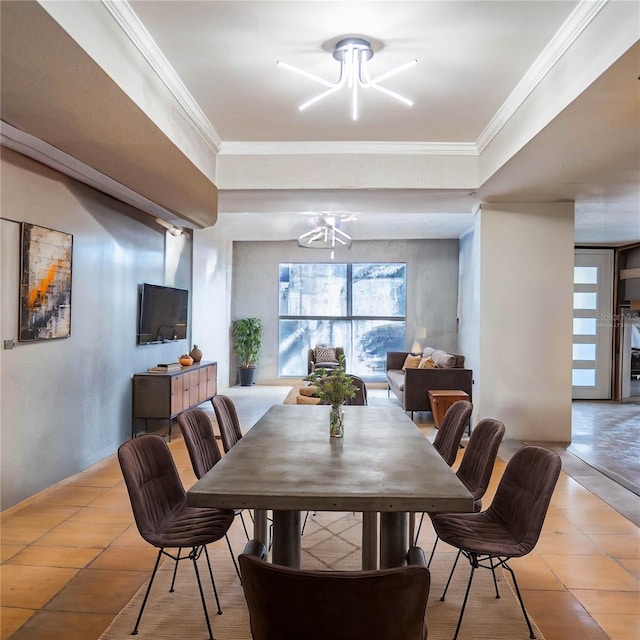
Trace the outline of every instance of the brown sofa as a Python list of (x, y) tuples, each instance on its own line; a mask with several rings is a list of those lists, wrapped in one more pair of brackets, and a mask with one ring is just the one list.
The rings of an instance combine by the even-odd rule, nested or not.
[(461, 390), (467, 393), (472, 402), (472, 387), (473, 383), (472, 370), (464, 368), (464, 356), (455, 356), (457, 366), (444, 368), (426, 368), (422, 369), (410, 368), (402, 370), (408, 352), (386, 352), (386, 373), (388, 392), (393, 391), (400, 401), (405, 411), (431, 411), (428, 395), (428, 390)]

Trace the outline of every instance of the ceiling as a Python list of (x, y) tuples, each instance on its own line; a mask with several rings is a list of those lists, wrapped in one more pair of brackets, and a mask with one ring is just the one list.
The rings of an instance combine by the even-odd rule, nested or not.
[[(619, 17), (637, 11), (637, 2), (505, 0), (387, 1), (368, 2), (131, 0), (127, 3), (102, 2), (102, 20), (107, 29), (88, 44), (50, 1), (40, 3), (100, 65), (95, 42), (121, 28), (166, 82), (216, 151), (219, 226), (248, 239), (297, 237), (320, 212), (352, 213), (358, 218), (348, 229), (355, 239), (409, 237), (458, 238), (472, 227), (474, 212), (481, 202), (536, 202), (576, 200), (576, 244), (619, 245), (640, 241), (640, 25)], [(371, 41), (375, 53), (369, 64), (373, 77), (416, 57), (417, 64), (382, 83), (415, 101), (411, 108), (372, 90), (361, 92), (359, 120), (351, 121), (346, 88), (301, 112), (296, 107), (324, 89), (318, 84), (275, 65), (279, 59), (335, 82), (339, 66), (330, 53), (337, 39), (354, 34)], [(19, 128), (30, 128), (17, 99), (12, 111), (3, 100), (3, 120)], [(102, 62), (107, 74), (118, 83), (118, 74)], [(111, 178), (118, 167), (107, 168)], [(170, 209), (180, 215), (178, 203)]]

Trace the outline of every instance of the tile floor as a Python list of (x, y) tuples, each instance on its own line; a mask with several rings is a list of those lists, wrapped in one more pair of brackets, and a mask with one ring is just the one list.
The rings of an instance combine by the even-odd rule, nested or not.
[[(116, 457), (112, 456), (1, 515), (2, 541), (1, 639), (17, 640), (64, 639), (96, 640), (149, 576), (156, 552), (137, 535)], [(563, 458), (563, 468), (538, 545), (527, 557), (512, 561), (528, 608), (548, 640), (640, 640), (640, 514), (638, 498), (565, 451), (559, 450)], [(289, 387), (237, 387), (226, 392), (235, 400), (243, 428), (248, 428), (271, 404), (282, 402)], [(182, 439), (178, 435), (169, 444), (186, 487), (195, 480)], [(506, 463), (519, 444), (507, 441), (500, 450), (487, 503)], [(236, 553), (242, 549), (245, 539), (239, 522), (235, 521), (231, 537)], [(434, 437), (429, 413), (415, 415), (427, 437)], [(370, 391), (371, 404), (389, 402), (383, 389)], [(433, 536), (428, 525), (420, 536), (425, 549)]]

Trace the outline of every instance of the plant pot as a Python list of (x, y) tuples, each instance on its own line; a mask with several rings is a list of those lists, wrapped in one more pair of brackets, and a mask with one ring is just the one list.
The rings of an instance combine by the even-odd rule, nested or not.
[(240, 386), (252, 386), (254, 383), (254, 379), (256, 368), (254, 367), (239, 367)]

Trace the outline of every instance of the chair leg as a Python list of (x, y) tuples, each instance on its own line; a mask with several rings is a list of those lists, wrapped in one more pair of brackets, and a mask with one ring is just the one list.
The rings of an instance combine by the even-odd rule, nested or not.
[(159, 562), (163, 552), (163, 549), (161, 548), (158, 553), (152, 574), (144, 597), (136, 622), (133, 630), (132, 631), (131, 635), (137, 635), (138, 629), (149, 594), (159, 565)]
[(495, 565), (490, 560), (493, 579), (495, 589), (496, 593), (496, 599), (500, 599), (500, 596), (498, 588), (497, 580), (495, 572), (495, 568), (501, 564), (503, 563), (499, 563)]
[(417, 543), (420, 532), (424, 517), (424, 512), (422, 512), (417, 530), (414, 541), (414, 545), (418, 546), (417, 545)]
[(242, 585), (242, 581), (241, 576), (235, 557), (228, 535), (225, 534), (225, 537), (229, 550), (234, 567), (240, 581), (241, 586)]
[[(188, 557), (192, 560), (200, 594), (200, 595), (209, 635), (209, 640), (214, 640), (211, 628), (207, 607), (197, 563), (198, 558), (200, 554), (199, 549), (204, 548), (206, 554), (206, 545), (201, 547), (193, 547)], [(207, 557), (207, 563), (208, 561), (208, 555)], [(217, 598), (217, 592), (216, 594), (216, 600)]]
[(249, 535), (248, 530), (245, 523), (242, 511), (239, 513), (241, 521), (247, 540), (248, 541), (250, 540), (250, 536)]
[(218, 594), (214, 579), (207, 548), (204, 544), (202, 547), (204, 551), (207, 563), (211, 581), (218, 609), (217, 613), (220, 615), (223, 613), (221, 608)]
[(309, 511), (307, 510), (304, 520), (301, 530), (301, 535), (303, 535), (309, 515)]
[(439, 538), (437, 535), (427, 564), (427, 568), (429, 568), (433, 558)]
[(175, 562), (174, 568), (171, 585), (169, 591), (170, 592), (174, 592), (174, 589), (175, 581), (177, 573), (178, 565), (180, 560), (181, 548), (178, 548), (178, 553)]
[(528, 627), (531, 639), (535, 640), (535, 635), (523, 602), (514, 572), (506, 563), (506, 560), (501, 563), (504, 568), (508, 570), (513, 580), (514, 585), (516, 593), (518, 599), (526, 622)]
[(471, 562), (471, 570), (468, 583), (463, 602), (462, 607), (456, 628), (454, 635), (453, 640), (456, 640), (460, 629), (466, 605), (472, 582), (474, 575), (475, 570), (477, 566), (477, 561), (474, 555), (474, 558)]
[(445, 588), (441, 597), (440, 600), (444, 602), (446, 594), (447, 591), (458, 561), (461, 554), (461, 550), (459, 550), (457, 554), (448, 579)]

